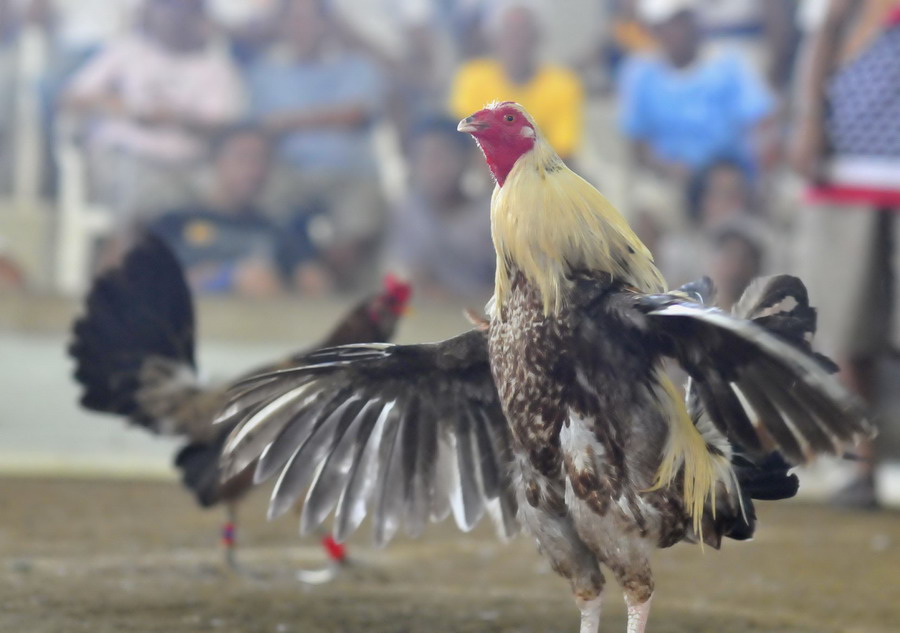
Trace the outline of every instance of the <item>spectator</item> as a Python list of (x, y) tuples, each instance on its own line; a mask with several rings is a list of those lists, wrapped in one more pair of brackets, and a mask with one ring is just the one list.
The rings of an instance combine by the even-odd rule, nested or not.
[(210, 135), (239, 116), (242, 104), (242, 91), (239, 74), (227, 58), (210, 46), (207, 35), (207, 22), (203, 0), (144, 0), (141, 32), (124, 36), (108, 45), (77, 74), (68, 90), (65, 102), (68, 111), (95, 116), (97, 125), (90, 130), (89, 145), (95, 196), (121, 214), (148, 214), (183, 203), (191, 197), (190, 176), (205, 152), (205, 145)]
[(392, 64), (392, 83), (390, 112), (394, 123), (400, 134), (402, 144), (406, 149), (413, 126), (431, 113), (443, 110), (447, 97), (447, 88), (453, 73), (453, 63), (449, 38), (429, 20), (421, 19), (402, 24), (404, 46), (396, 63)]
[(335, 35), (322, 0), (286, 0), (281, 18), (279, 44), (267, 58), (251, 66), (248, 75), (253, 114), (279, 140), (278, 157), (283, 167), (270, 194), (279, 207), (308, 207), (318, 203), (327, 208), (332, 227), (319, 231), (325, 259), (342, 285), (352, 285), (362, 270), (362, 264), (373, 256), (382, 227), (384, 206), (372, 143), (372, 130), (382, 111), (384, 81), (376, 65), (367, 58), (345, 50)]
[[(900, 312), (896, 309), (900, 275), (900, 223), (896, 222), (900, 204), (900, 78), (900, 3), (896, 0), (831, 0), (824, 22), (810, 40), (806, 59), (805, 78), (798, 109), (801, 114), (795, 134), (792, 163), (809, 184), (807, 203), (799, 219), (798, 270), (809, 286), (811, 301), (819, 307), (819, 339), (825, 351), (837, 360), (845, 383), (867, 401), (874, 402), (876, 362), (900, 340)], [(840, 504), (855, 507), (876, 506), (874, 450), (867, 443), (860, 451), (866, 460), (860, 462), (857, 476), (834, 500)]]
[(218, 28), (225, 36), (236, 61), (243, 65), (256, 59), (265, 51), (266, 45), (275, 34), (280, 0), (207, 0), (210, 15)]
[(133, 25), (139, 0), (81, 0), (77, 2), (60, 0), (24, 0), (27, 6), (26, 17), (33, 24), (44, 30), (48, 47), (46, 63), (39, 85), (42, 124), (44, 128), (42, 190), (51, 194), (55, 191), (58, 177), (54, 151), (57, 138), (56, 117), (64, 91), (72, 76), (111, 39), (119, 36)]
[(795, 26), (796, 0), (700, 0), (697, 7), (703, 32), (709, 46), (717, 51), (732, 51), (743, 55), (756, 71), (762, 73), (768, 80), (773, 90), (780, 91), (787, 87), (799, 33)]
[(471, 142), (456, 131), (456, 122), (443, 118), (427, 120), (414, 128), (410, 154), (411, 190), (394, 213), (390, 225), (387, 256), (389, 268), (402, 271), (404, 276), (411, 279), (418, 290), (427, 294), (485, 298), (490, 295), (493, 282), (495, 259), (490, 234), (489, 194), (471, 195), (463, 188), (463, 177), (473, 151)]
[(763, 273), (764, 247), (756, 226), (749, 222), (741, 222), (736, 218), (721, 224), (710, 235), (711, 256), (709, 274), (717, 290), (717, 306), (729, 311), (739, 299), (751, 281)]
[(755, 212), (751, 184), (740, 165), (730, 160), (719, 160), (713, 163), (697, 176), (688, 189), (688, 207), (701, 225), (708, 227), (717, 225), (726, 220)]
[(205, 199), (200, 203), (170, 211), (151, 224), (149, 229), (169, 243), (186, 269), (191, 284), (198, 292), (236, 292), (243, 295), (262, 296), (276, 294), (281, 286), (278, 268), (279, 232), (275, 225), (260, 212), (258, 201), (268, 176), (270, 160), (270, 142), (259, 130), (251, 127), (237, 127), (226, 132), (213, 143), (211, 183)]
[(618, 74), (621, 64), (631, 56), (655, 49), (656, 43), (638, 18), (636, 8), (636, 0), (599, 0), (602, 17), (598, 21), (594, 44), (586, 56), (578, 64), (579, 70), (594, 93), (610, 93), (613, 88), (613, 80)]
[(487, 28), (495, 58), (478, 58), (465, 63), (458, 71), (451, 88), (450, 109), (453, 115), (460, 118), (480, 109), (491, 101), (516, 101), (528, 109), (554, 149), (565, 159), (573, 157), (581, 141), (584, 98), (581, 82), (573, 72), (565, 68), (540, 62), (538, 58), (540, 33), (538, 16), (529, 4), (503, 3), (489, 18)]
[(643, 0), (639, 6), (643, 20), (650, 24), (661, 49), (661, 55), (640, 56), (629, 61), (623, 72), (621, 89), (620, 128), (631, 141), (638, 164), (680, 186), (686, 186), (690, 178), (717, 160), (727, 158), (737, 162), (749, 173), (754, 173), (760, 166), (759, 152), (753, 147), (754, 132), (762, 126), (773, 111), (773, 102), (762, 82), (740, 58), (727, 55), (707, 58), (701, 54), (697, 15), (693, 8), (698, 0)]
[[(696, 176), (689, 187), (687, 199), (687, 226), (674, 228), (659, 238), (658, 261), (668, 282), (675, 287), (704, 275), (716, 276), (718, 267), (722, 266), (743, 269), (747, 267), (738, 261), (730, 262), (728, 258), (742, 259), (746, 244), (734, 244), (721, 238), (721, 234), (739, 233), (743, 242), (752, 243), (759, 252), (760, 265), (763, 257), (766, 232), (755, 212), (750, 185), (743, 170), (734, 161), (718, 161)], [(731, 287), (740, 287), (735, 282)]]

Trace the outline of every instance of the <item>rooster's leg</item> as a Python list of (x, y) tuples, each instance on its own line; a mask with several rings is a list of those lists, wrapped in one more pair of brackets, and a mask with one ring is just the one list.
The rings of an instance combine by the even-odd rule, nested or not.
[(221, 540), (224, 553), (226, 566), (233, 571), (238, 571), (239, 568), (235, 557), (236, 541), (236, 531), (237, 515), (236, 504), (229, 501), (226, 505), (226, 521), (222, 529), (222, 535)]
[(649, 615), (652, 596), (641, 602), (626, 593), (627, 617), (627, 633), (644, 633)]
[(602, 596), (600, 595), (590, 600), (576, 600), (581, 613), (580, 628), (580, 633), (598, 633), (600, 621)]
[(330, 582), (336, 578), (340, 568), (348, 564), (345, 546), (336, 542), (330, 534), (320, 530), (321, 544), (328, 558), (327, 566), (321, 569), (301, 570), (297, 571), (297, 577), (300, 582), (307, 584), (324, 584)]

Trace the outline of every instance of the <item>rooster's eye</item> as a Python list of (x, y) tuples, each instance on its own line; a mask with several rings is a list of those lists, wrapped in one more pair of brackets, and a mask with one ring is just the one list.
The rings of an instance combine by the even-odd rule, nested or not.
[(506, 121), (510, 122), (514, 121), (515, 117), (513, 115), (509, 114), (505, 116)]

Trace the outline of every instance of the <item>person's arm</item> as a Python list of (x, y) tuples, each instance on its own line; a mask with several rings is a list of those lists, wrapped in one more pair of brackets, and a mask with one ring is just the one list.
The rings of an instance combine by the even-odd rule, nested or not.
[(62, 108), (71, 113), (78, 115), (99, 114), (111, 116), (123, 116), (127, 110), (125, 103), (117, 87), (122, 65), (123, 45), (111, 44), (94, 57), (75, 76), (64, 93), (61, 103)]
[(272, 113), (263, 119), (263, 123), (267, 129), (276, 134), (291, 132), (306, 129), (328, 128), (350, 130), (362, 127), (373, 121), (384, 108), (385, 80), (376, 65), (372, 62), (363, 58), (348, 60), (345, 66), (334, 72), (340, 72), (340, 77), (336, 76), (337, 84), (332, 91), (330, 104)]
[(779, 141), (779, 124), (777, 103), (770, 87), (757, 70), (742, 58), (734, 56), (725, 70), (732, 83), (733, 108), (738, 120), (745, 125), (752, 145), (751, 149), (755, 163), (765, 170), (775, 165), (780, 154)]
[(370, 109), (363, 105), (351, 104), (342, 106), (277, 113), (264, 118), (263, 124), (268, 131), (274, 134), (281, 134), (304, 129), (329, 127), (342, 128), (355, 128), (360, 127), (368, 123), (371, 117)]
[(631, 159), (633, 164), (655, 175), (675, 184), (686, 185), (691, 175), (691, 169), (689, 165), (677, 162), (663, 160), (656, 156), (647, 142), (642, 139), (631, 139), (630, 144)]
[(857, 7), (855, 0), (832, 0), (823, 23), (813, 36), (803, 53), (803, 70), (798, 97), (797, 118), (793, 135), (790, 160), (794, 170), (806, 179), (813, 180), (819, 177), (826, 149), (825, 116), (827, 80), (836, 67), (839, 52), (849, 21)]
[(195, 93), (189, 102), (161, 103), (153, 109), (131, 113), (134, 119), (147, 126), (176, 127), (197, 136), (210, 136), (218, 133), (221, 129), (237, 120), (245, 109), (245, 97), (243, 81), (236, 67), (222, 59), (210, 63), (203, 75), (203, 84), (195, 86)]
[(766, 49), (770, 54), (766, 65), (766, 77), (770, 86), (779, 93), (786, 88), (789, 79), (793, 56), (798, 38), (798, 34), (795, 21), (796, 5), (796, 0), (763, 0), (763, 8), (764, 30)]

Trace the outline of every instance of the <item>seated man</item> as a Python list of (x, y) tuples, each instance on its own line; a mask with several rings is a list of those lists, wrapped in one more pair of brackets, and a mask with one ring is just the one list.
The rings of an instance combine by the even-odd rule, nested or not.
[(388, 233), (387, 265), (389, 269), (399, 271), (415, 285), (418, 292), (435, 295), (453, 295), (468, 298), (486, 299), (491, 293), (494, 279), (495, 257), (490, 237), (489, 192), (473, 196), (464, 190), (462, 180), (474, 147), (467, 138), (456, 131), (456, 121), (440, 118), (425, 121), (413, 128), (409, 160), (410, 174), (410, 191), (392, 215)]
[(240, 77), (232, 63), (208, 42), (204, 0), (144, 0), (140, 32), (127, 35), (112, 42), (94, 57), (76, 74), (64, 97), (64, 106), (68, 111), (90, 117), (96, 123), (89, 128), (88, 145), (94, 197), (115, 209), (126, 222), (133, 216), (147, 217), (164, 208), (183, 203), (191, 196), (190, 175), (203, 157), (209, 136), (239, 117), (243, 98)]
[(278, 139), (277, 155), (281, 169), (269, 195), (276, 206), (285, 209), (318, 205), (327, 208), (329, 227), (321, 223), (317, 232), (325, 260), (332, 269), (339, 283), (351, 285), (371, 258), (382, 229), (384, 205), (372, 142), (372, 130), (382, 111), (384, 81), (372, 60), (345, 50), (333, 29), (322, 0), (285, 0), (280, 18), (280, 35), (269, 56), (249, 66), (247, 77), (253, 117)]
[(584, 98), (582, 85), (575, 73), (563, 67), (542, 63), (538, 60), (539, 22), (534, 12), (526, 5), (502, 5), (487, 23), (494, 58), (480, 58), (469, 61), (460, 68), (453, 83), (450, 96), (450, 112), (458, 118), (465, 117), (492, 101), (514, 101), (523, 105), (534, 118), (550, 143), (563, 159), (572, 158), (581, 141)]
[(198, 292), (233, 292), (250, 296), (266, 296), (278, 293), (282, 288), (282, 277), (294, 273), (290, 269), (297, 261), (285, 262), (282, 253), (281, 232), (277, 225), (263, 215), (258, 208), (258, 199), (268, 179), (271, 149), (267, 137), (256, 128), (245, 126), (227, 130), (213, 144), (211, 185), (202, 203), (170, 211), (151, 224), (148, 228), (167, 242), (185, 267), (190, 284)]
[(659, 54), (634, 57), (624, 67), (620, 90), (620, 128), (631, 141), (636, 159), (640, 165), (680, 185), (686, 185), (690, 178), (717, 160), (729, 159), (738, 163), (750, 175), (760, 168), (759, 156), (752, 143), (754, 133), (774, 111), (773, 101), (762, 81), (740, 57), (726, 55), (707, 57), (701, 54), (700, 37), (694, 0), (642, 0), (638, 6), (642, 17), (651, 27), (661, 49)]

